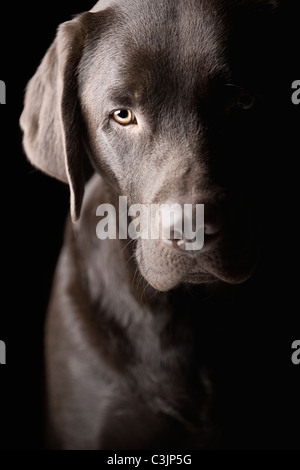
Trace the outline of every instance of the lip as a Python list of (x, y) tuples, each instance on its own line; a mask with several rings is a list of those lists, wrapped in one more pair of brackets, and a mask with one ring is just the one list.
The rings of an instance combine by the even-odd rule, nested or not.
[(200, 271), (202, 272), (194, 273), (190, 273), (184, 280), (184, 282), (187, 282), (192, 284), (207, 283), (215, 283), (220, 282), (220, 279), (213, 274), (212, 274), (208, 272)]

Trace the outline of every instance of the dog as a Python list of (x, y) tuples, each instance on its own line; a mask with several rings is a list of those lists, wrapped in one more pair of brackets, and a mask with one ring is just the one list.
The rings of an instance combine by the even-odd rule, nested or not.
[[(70, 185), (71, 218), (67, 223), (64, 243), (56, 271), (46, 324), (47, 421), (50, 449), (201, 449), (215, 447), (220, 425), (215, 423), (216, 385), (214, 367), (217, 363), (214, 339), (218, 333), (218, 317), (230, 303), (233, 290), (253, 276), (259, 255), (259, 241), (257, 205), (265, 179), (264, 171), (273, 128), (270, 80), (273, 71), (272, 34), (276, 29), (278, 2), (267, 0), (138, 0), (100, 0), (93, 8), (60, 25), (55, 39), (27, 87), (21, 122), (25, 152), (33, 166)], [(96, 234), (97, 206), (108, 203), (117, 208), (119, 196), (126, 196), (128, 204), (204, 204), (204, 248), (191, 252), (184, 249), (185, 238), (177, 239), (172, 231), (168, 239), (99, 239)], [(85, 170), (88, 161), (94, 173)]]

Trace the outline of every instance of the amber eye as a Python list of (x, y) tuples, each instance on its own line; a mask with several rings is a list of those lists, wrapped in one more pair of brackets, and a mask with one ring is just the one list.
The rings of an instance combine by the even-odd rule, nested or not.
[(133, 113), (133, 112), (128, 109), (121, 109), (114, 112), (113, 113), (113, 117), (116, 122), (124, 126), (125, 126), (136, 123), (135, 122), (135, 117)]
[(255, 97), (252, 95), (247, 93), (243, 93), (239, 95), (236, 100), (236, 105), (239, 109), (244, 110), (248, 110), (254, 107), (255, 103)]

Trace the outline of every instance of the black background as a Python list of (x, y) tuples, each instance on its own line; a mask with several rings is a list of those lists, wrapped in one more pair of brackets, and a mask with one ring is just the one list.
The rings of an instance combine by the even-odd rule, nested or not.
[(1, 448), (18, 449), (38, 449), (43, 447), (42, 429), (43, 407), (43, 324), (54, 269), (62, 241), (64, 222), (69, 206), (69, 192), (67, 186), (33, 169), (26, 159), (22, 149), (22, 136), (19, 126), (19, 117), (22, 111), (24, 92), (26, 84), (34, 73), (47, 49), (55, 36), (57, 27), (61, 22), (71, 19), (72, 15), (90, 9), (94, 2), (55, 2), (48, 3), (32, 1), (30, 2), (19, 2), (17, 6), (1, 5), (1, 55), (0, 74), (1, 80), (5, 81), (7, 90), (7, 104), (0, 107), (0, 151), (3, 164), (2, 171), (1, 198), (1, 240), (2, 302), (0, 322), (0, 339), (5, 341), (7, 350), (7, 365), (0, 368), (0, 397)]
[[(69, 19), (72, 15), (91, 8), (95, 2), (38, 2), (28, 1), (12, 7), (1, 5), (1, 48), (0, 79), (5, 81), (7, 88), (7, 104), (0, 107), (1, 201), (1, 284), (0, 337), (7, 345), (7, 365), (0, 368), (0, 449), (43, 449), (43, 324), (54, 268), (62, 241), (64, 220), (69, 208), (69, 192), (66, 186), (34, 170), (26, 160), (21, 144), (21, 133), (18, 122), (22, 110), (24, 89), (54, 37), (58, 24)], [(241, 387), (242, 395), (236, 397), (238, 404), (228, 426), (228, 433), (222, 445), (226, 448), (300, 449), (300, 367), (291, 363), (291, 343), (300, 338), (299, 317), (299, 220), (298, 195), (299, 191), (298, 158), (300, 108), (291, 104), (291, 82), (300, 78), (299, 55), (297, 48), (297, 14), (291, 2), (288, 31), (280, 31), (285, 38), (285, 45), (290, 66), (282, 70), (282, 89), (277, 92), (285, 95), (288, 110), (292, 117), (288, 122), (283, 115), (282, 126), (289, 125), (290, 138), (286, 153), (274, 156), (277, 166), (288, 169), (278, 181), (274, 204), (280, 203), (280, 210), (274, 224), (271, 259), (274, 260), (269, 278), (260, 273), (253, 282), (260, 283), (264, 301), (253, 313), (241, 318), (236, 326), (237, 342), (226, 357), (239, 357)], [(244, 419), (249, 420), (249, 428), (239, 436), (239, 427)], [(254, 377), (257, 371), (255, 384), (249, 385), (246, 379), (251, 373)], [(251, 282), (245, 289), (251, 288)]]

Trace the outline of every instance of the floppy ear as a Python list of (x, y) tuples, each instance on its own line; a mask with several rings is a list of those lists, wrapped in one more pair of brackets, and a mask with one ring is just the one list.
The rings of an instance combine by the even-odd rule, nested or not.
[(89, 13), (83, 13), (74, 19), (59, 26), (56, 38), (46, 54), (35, 74), (28, 84), (26, 92), (24, 109), (20, 119), (20, 124), (24, 134), (23, 145), (30, 162), (36, 167), (62, 181), (69, 183), (71, 196), (71, 213), (73, 222), (79, 217), (84, 189), (84, 179), (82, 167), (82, 163), (84, 152), (82, 143), (80, 139), (80, 128), (79, 105), (77, 93), (77, 71), (85, 39), (85, 17)]

